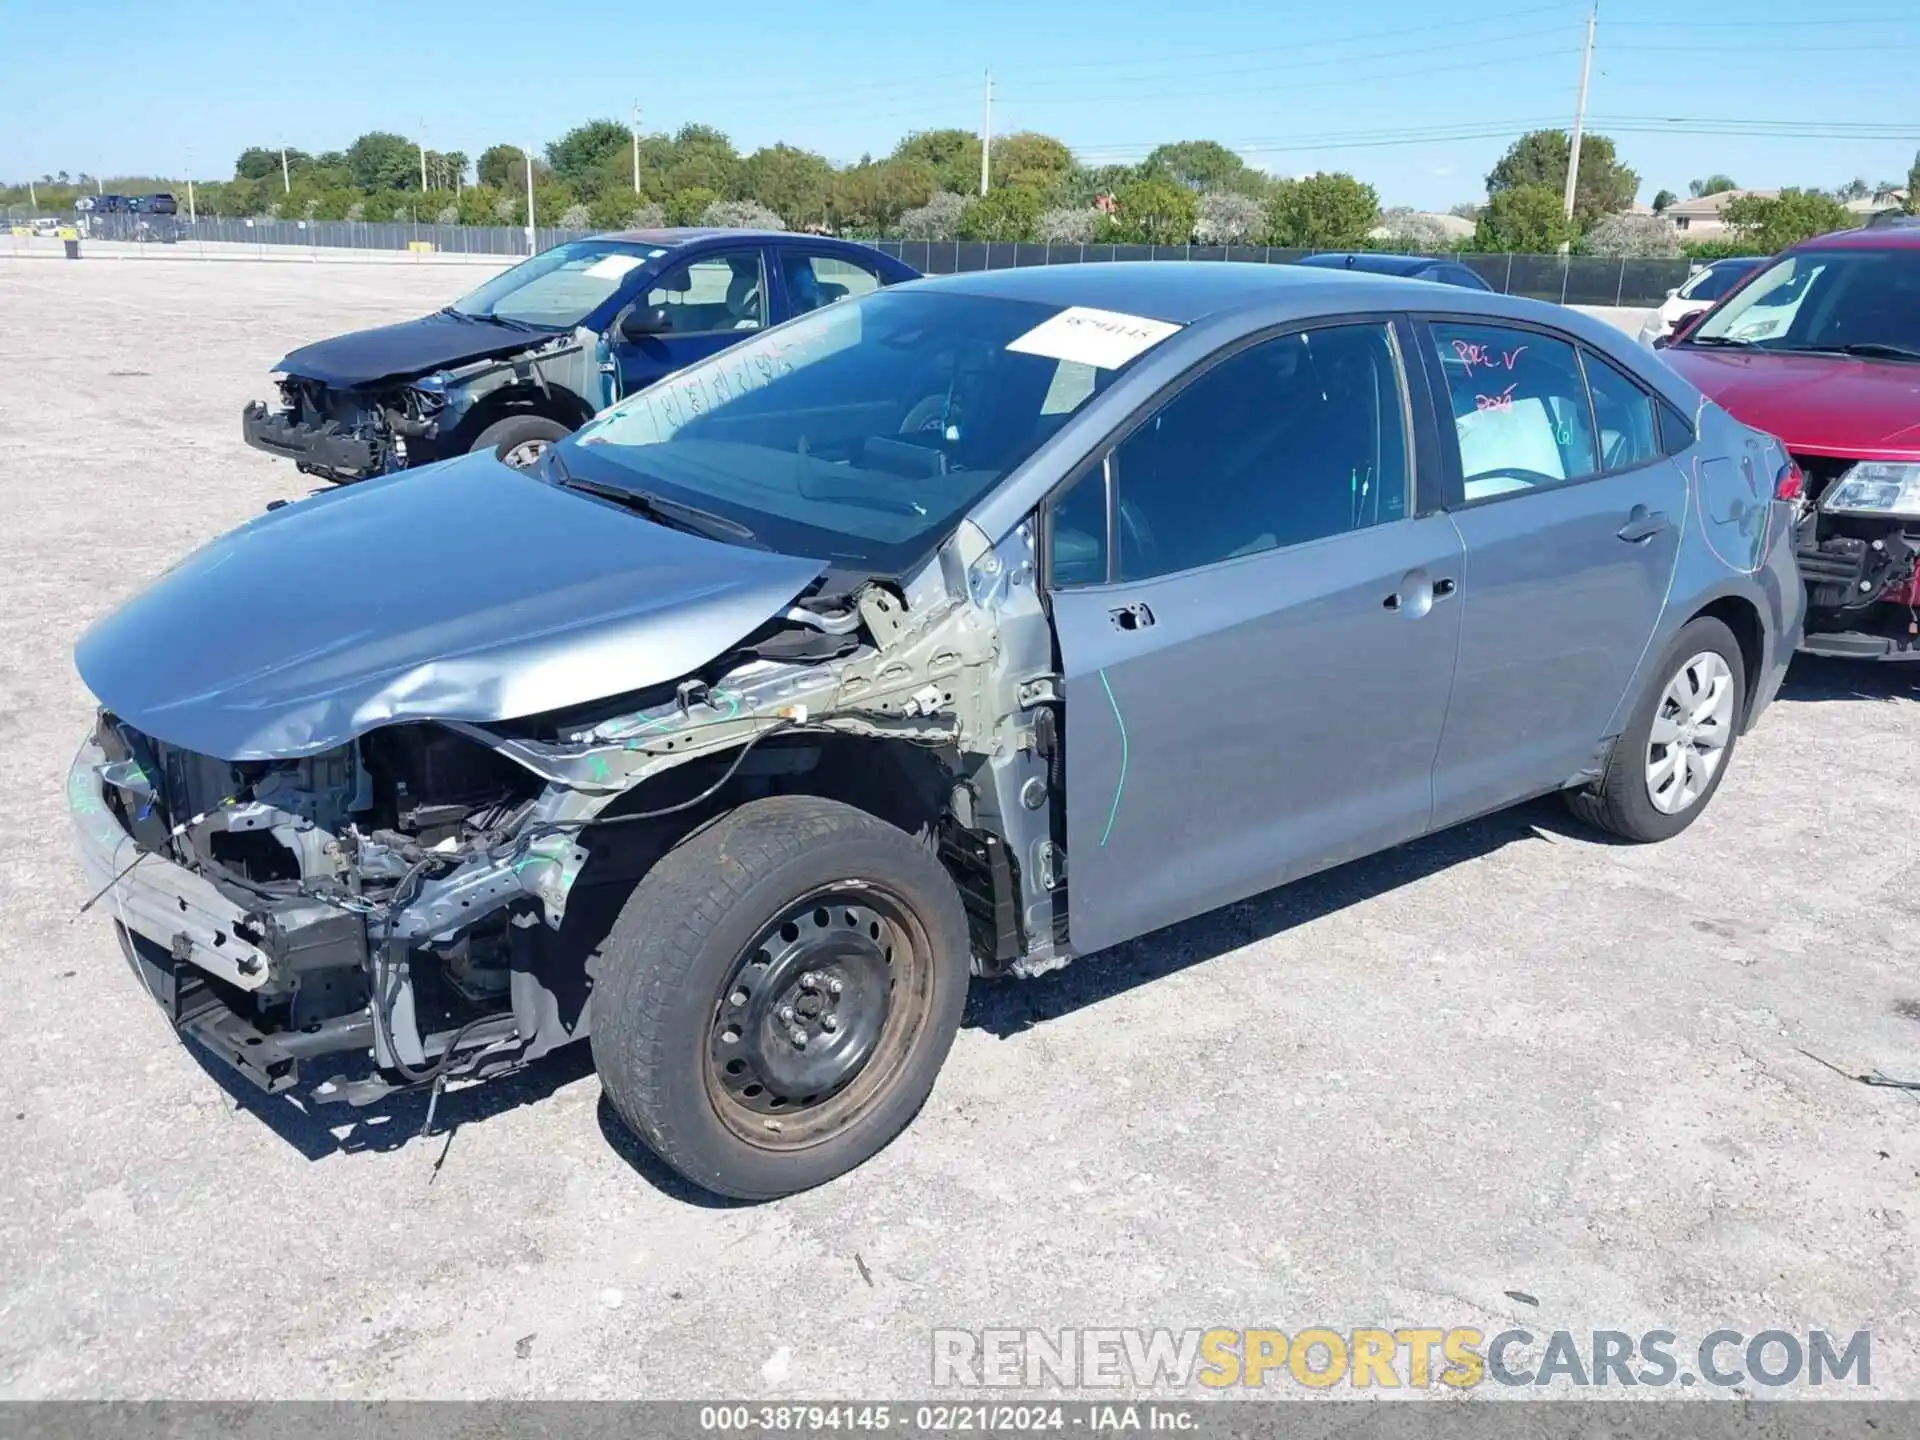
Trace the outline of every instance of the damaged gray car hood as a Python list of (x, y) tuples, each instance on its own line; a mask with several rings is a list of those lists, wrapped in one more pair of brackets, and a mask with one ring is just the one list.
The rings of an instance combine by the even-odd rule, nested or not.
[(79, 673), (102, 704), (141, 730), (180, 747), (228, 760), (291, 758), (333, 748), (385, 723), (427, 719), (487, 722), (570, 706), (672, 680), (712, 660), (787, 606), (824, 568), (819, 562), (720, 543), (654, 523), (615, 505), (560, 488), (481, 453), (368, 481), (279, 508), (200, 549), (85, 633), (75, 650)]

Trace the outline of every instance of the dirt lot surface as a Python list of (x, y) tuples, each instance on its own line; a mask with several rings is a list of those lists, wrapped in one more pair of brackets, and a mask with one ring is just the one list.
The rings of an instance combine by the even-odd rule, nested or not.
[(1715, 1329), (1872, 1331), (1875, 1393), (1920, 1397), (1915, 1257), (1920, 1251), (1920, 1094), (1857, 1084), (1860, 1071), (1920, 1078), (1920, 691), (1910, 673), (1800, 662), (1702, 822), (1665, 847), (1606, 845), (1547, 803), (1508, 813), (1242, 904), (1033, 982), (981, 987), (933, 1099), (903, 1138), (864, 1169), (818, 1191), (762, 1207), (715, 1205), (664, 1174), (610, 1117), (584, 1052), (446, 1100), (429, 1139), (418, 1099), (345, 1116), (251, 1098), (177, 1044), (84, 898), (69, 842), (61, 777), (92, 710), (69, 656), (80, 630), (192, 546), (305, 488), (291, 468), (242, 447), (237, 413), (292, 345), (449, 303), (474, 277), (433, 267), (0, 262), (0, 953), (11, 1013), (0, 1069), (0, 1394), (32, 1396), (926, 1396), (933, 1326), (1412, 1326), (1678, 1332), (1684, 1348)]

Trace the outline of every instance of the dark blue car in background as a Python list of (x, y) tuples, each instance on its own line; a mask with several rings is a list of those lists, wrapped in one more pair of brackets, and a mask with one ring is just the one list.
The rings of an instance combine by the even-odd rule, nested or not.
[(632, 231), (565, 243), (531, 257), (433, 315), (328, 339), (293, 351), (278, 364), (280, 406), (251, 402), (242, 415), (247, 444), (295, 462), (302, 472), (343, 483), (472, 451), (495, 449), (507, 464), (523, 467), (606, 406), (690, 364), (796, 315), (918, 275), (910, 266), (866, 246), (824, 237), (738, 230), (665, 229)]
[(1364, 273), (1418, 279), (1483, 291), (1491, 291), (1492, 287), (1478, 274), (1461, 262), (1443, 257), (1367, 252), (1325, 252), (1305, 257), (1294, 263), (1317, 268), (1342, 269)]

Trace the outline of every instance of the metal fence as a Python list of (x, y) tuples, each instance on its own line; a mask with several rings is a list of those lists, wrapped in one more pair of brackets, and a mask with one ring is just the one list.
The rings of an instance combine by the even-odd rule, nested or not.
[[(414, 251), (512, 260), (530, 253), (525, 227), (444, 225), (402, 222), (316, 221), (179, 218), (175, 241), (155, 241), (158, 254), (171, 244), (242, 246), (262, 251), (297, 248)], [(1503, 293), (1575, 305), (1656, 306), (1690, 273), (1691, 261), (1576, 256), (1464, 253), (1454, 257)], [(880, 240), (869, 242), (927, 274), (939, 274), (1046, 264), (1178, 260), (1287, 263), (1313, 252), (1279, 247)], [(537, 251), (596, 231), (543, 226), (535, 232), (533, 248)]]

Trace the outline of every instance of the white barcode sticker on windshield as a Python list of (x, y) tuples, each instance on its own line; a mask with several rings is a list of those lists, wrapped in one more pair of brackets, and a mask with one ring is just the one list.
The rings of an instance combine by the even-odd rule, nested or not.
[(618, 279), (645, 262), (641, 257), (618, 252), (605, 255), (586, 268), (583, 274), (596, 278)]
[(1100, 369), (1117, 369), (1182, 328), (1178, 324), (1099, 308), (1074, 306), (1059, 313), (1007, 344), (1007, 350), (1093, 366)]

